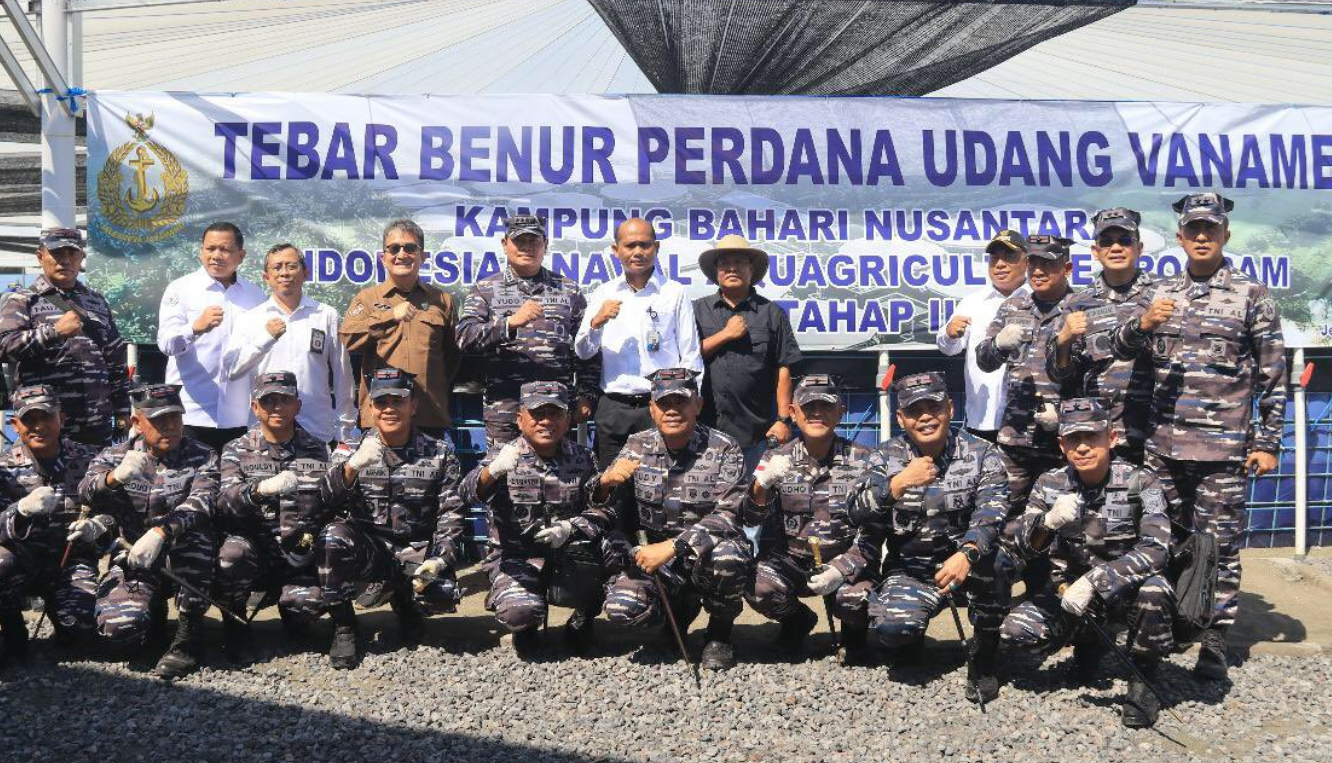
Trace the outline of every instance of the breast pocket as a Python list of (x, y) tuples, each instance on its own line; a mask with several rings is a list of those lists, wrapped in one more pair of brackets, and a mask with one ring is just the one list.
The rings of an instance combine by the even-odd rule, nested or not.
[(1201, 336), (1200, 352), (1203, 360), (1209, 368), (1220, 373), (1233, 376), (1239, 372), (1241, 354), (1243, 350), (1243, 345), (1239, 338), (1242, 329), (1223, 326), (1217, 329), (1216, 333), (1206, 333)]
[(1111, 338), (1112, 333), (1119, 323), (1119, 315), (1114, 305), (1107, 305), (1090, 310), (1086, 312), (1087, 321), (1086, 340), (1087, 355), (1093, 360), (1099, 361), (1112, 357)]
[(437, 349), (443, 347), (446, 331), (450, 329), (443, 313), (438, 307), (432, 306), (427, 310), (419, 314), (412, 321), (418, 326), (418, 330), (424, 333), (428, 347), (432, 349)]
[(639, 503), (654, 506), (660, 506), (664, 500), (665, 482), (665, 474), (663, 470), (653, 467), (641, 466), (634, 472), (634, 489), (635, 497)]
[(1158, 364), (1166, 365), (1182, 359), (1178, 357), (1182, 347), (1180, 326), (1172, 320), (1158, 327), (1152, 335), (1150, 340), (1153, 360)]
[(1104, 523), (1104, 538), (1108, 541), (1116, 541), (1130, 539), (1136, 537), (1136, 526), (1127, 489), (1108, 489), (1105, 493), (1104, 503), (1101, 512)]
[(811, 487), (808, 483), (798, 478), (793, 479), (787, 478), (780, 485), (782, 516), (785, 534), (797, 538), (801, 533), (806, 523), (812, 518), (813, 510), (813, 497)]

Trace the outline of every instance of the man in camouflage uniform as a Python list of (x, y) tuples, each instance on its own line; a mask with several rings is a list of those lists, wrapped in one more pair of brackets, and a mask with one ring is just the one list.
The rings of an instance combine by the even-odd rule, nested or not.
[(598, 504), (615, 501), (623, 530), (634, 538), (641, 529), (647, 542), (634, 550), (634, 564), (612, 577), (605, 608), (608, 620), (614, 623), (637, 626), (663, 622), (656, 580), (662, 581), (683, 634), (702, 607), (710, 614), (701, 665), (714, 671), (734, 667), (735, 657), (730, 641), (733, 622), (743, 608), (742, 594), (750, 573), (752, 550), (740, 524), (746, 485), (741, 449), (732, 437), (697, 423), (702, 405), (694, 370), (672, 367), (652, 373), (650, 411), (655, 427), (630, 436), (616, 461), (601, 476), (595, 499)]
[[(131, 392), (135, 436), (126, 442), (103, 449), (93, 461), (79, 487), (81, 502), (116, 518), (123, 547), (136, 538), (127, 553), (118, 555), (98, 585), (95, 613), (99, 636), (117, 643), (143, 643), (151, 633), (165, 626), (166, 597), (171, 584), (159, 571), (162, 563), (201, 592), (209, 589), (213, 576), (215, 540), (212, 518), (219, 487), (218, 456), (210, 447), (184, 434), (183, 408), (177, 384), (141, 386)], [(156, 666), (156, 675), (168, 679), (179, 677), (196, 668), (202, 647), (201, 625), (209, 603), (182, 588), (177, 594), (178, 626), (175, 638)]]
[[(1171, 536), (1164, 492), (1152, 471), (1116, 457), (1112, 450), (1116, 438), (1107, 409), (1099, 399), (1075, 398), (1060, 404), (1060, 444), (1070, 464), (1040, 476), (1015, 535), (1018, 552), (1028, 557), (1049, 556), (1053, 575), (1042, 588), (1033, 591), (1002, 623), (1003, 642), (1025, 650), (1050, 652), (1060, 649), (1077, 628), (1079, 618), (1127, 619), (1131, 658), (1146, 677), (1154, 676), (1161, 657), (1174, 650), (1173, 625), (1176, 610), (1173, 589), (1165, 574)], [(1153, 726), (1160, 708), (1145, 684), (1133, 675), (1123, 710), (1123, 724), (1135, 728)], [(1083, 682), (1093, 681), (1104, 647), (1097, 635), (1085, 629), (1075, 636), (1073, 677)]]
[[(850, 549), (856, 533), (848, 518), (848, 499), (865, 472), (871, 451), (835, 434), (845, 411), (837, 386), (829, 375), (814, 374), (803, 377), (795, 387), (793, 416), (800, 436), (766, 452), (759, 461), (744, 506), (744, 525), (760, 525), (775, 512), (784, 533), (784, 541), (771, 546), (757, 562), (753, 584), (744, 597), (757, 612), (782, 624), (777, 643), (784, 650), (798, 655), (817, 622), (817, 614), (799, 598), (816, 594), (809, 587), (809, 575), (824, 572), (815, 562), (814, 546), (818, 546), (819, 560), (831, 560)], [(855, 580), (850, 584), (816, 593), (828, 595), (829, 613), (843, 622), (843, 646), (851, 653), (865, 643), (865, 594), (871, 582)], [(846, 564), (838, 571), (848, 579), (854, 578)]]
[(860, 527), (854, 547), (833, 563), (833, 583), (873, 569), (886, 542), (882, 582), (869, 592), (868, 613), (877, 640), (910, 661), (918, 658), (929, 621), (949, 605), (947, 598), (966, 593), (968, 614), (974, 628), (965, 696), (971, 701), (989, 701), (998, 695), (995, 665), (1000, 627), (1008, 608), (1011, 580), (996, 572), (996, 560), (1007, 507), (1007, 477), (996, 445), (967, 432), (950, 430), (953, 408), (942, 373), (930, 372), (903, 377), (894, 384), (897, 420), (904, 433), (884, 444), (872, 457), (869, 474), (853, 502), (852, 518)]
[(485, 605), (513, 636), (515, 652), (526, 658), (538, 644), (539, 629), (547, 617), (547, 601), (576, 609), (564, 629), (565, 640), (575, 651), (586, 652), (592, 645), (592, 621), (600, 611), (603, 598), (602, 544), (617, 520), (613, 505), (590, 505), (598, 471), (593, 451), (565, 437), (571, 423), (569, 389), (559, 381), (532, 382), (522, 385), (517, 425), (522, 436), (491, 452), (463, 481), (460, 492), (464, 503), (484, 502), (488, 507), (490, 553), (485, 563), (492, 585)]
[[(258, 374), (252, 397), (252, 410), (258, 421), (245, 435), (226, 444), (221, 459), (221, 489), (216, 522), (220, 539), (214, 587), (218, 600), (235, 612), (245, 612), (250, 592), (276, 593), (283, 624), (297, 634), (303, 624), (323, 614), (322, 594), (315, 576), (312, 551), (314, 536), (322, 529), (324, 518), (319, 483), (330, 462), (327, 445), (296, 423), (302, 405), (293, 371)], [(238, 664), (249, 663), (249, 627), (224, 617), (228, 656)]]
[[(64, 639), (92, 633), (93, 610), (99, 559), (116, 524), (110, 515), (88, 516), (77, 511), (78, 485), (95, 453), (92, 448), (62, 436), (61, 404), (53, 389), (43, 384), (19, 388), (12, 398), (14, 413), (11, 422), (20, 440), (0, 455), (0, 499), (7, 508), (0, 512), (0, 627), (3, 631), (4, 651), (10, 657), (22, 657), (26, 652), (28, 635), (21, 612), (25, 597), (30, 593), (41, 593), (58, 635)], [(69, 559), (62, 559), (66, 547), (70, 549)]]
[[(419, 642), (424, 632), (423, 612), (451, 611), (457, 600), (433, 596), (431, 585), (412, 586), (413, 574), (432, 579), (452, 576), (462, 551), (460, 546), (466, 519), (465, 507), (457, 494), (461, 470), (450, 440), (431, 437), (413, 426), (419, 395), (412, 375), (393, 367), (376, 371), (367, 388), (373, 427), (364, 433), (359, 442), (339, 444), (320, 487), (327, 509), (337, 518), (323, 528), (313, 549), (324, 603), (336, 628), (328, 656), (335, 669), (352, 669), (361, 657), (352, 600), (359, 586), (368, 589), (360, 601), (371, 607), (383, 602), (379, 592), (386, 592), (398, 617), (402, 642), (411, 645)], [(417, 565), (430, 558), (428, 569), (417, 570)]]
[[(1230, 235), (1227, 213), (1234, 203), (1216, 193), (1185, 196), (1173, 205), (1180, 218), (1177, 238), (1188, 259), (1186, 270), (1162, 281), (1139, 301), (1139, 314), (1115, 331), (1116, 354), (1126, 359), (1150, 352), (1155, 371), (1155, 387), (1148, 425), (1145, 464), (1157, 474), (1170, 504), (1171, 519), (1181, 527), (1215, 536), (1220, 562), (1215, 615), (1211, 627), (1204, 631), (1196, 672), (1219, 681), (1227, 676), (1226, 630), (1238, 615), (1241, 571), (1239, 553), (1247, 523), (1246, 502), (1247, 471), (1259, 476), (1276, 468), (1286, 402), (1284, 345), (1278, 308), (1267, 287), (1234, 269), (1224, 259), (1223, 248)], [(1256, 430), (1250, 418), (1256, 400), (1259, 416)]]
[(1141, 464), (1155, 375), (1150, 356), (1142, 352), (1134, 359), (1115, 359), (1113, 345), (1114, 330), (1133, 316), (1143, 295), (1151, 289), (1155, 280), (1138, 266), (1143, 246), (1139, 234), (1140, 213), (1124, 208), (1100, 209), (1093, 217), (1096, 238), (1091, 248), (1103, 271), (1091, 286), (1070, 296), (1065, 317), (1058, 323), (1046, 352), (1047, 371), (1051, 380), (1065, 384), (1064, 394), (1079, 397), (1099, 397), (1108, 403), (1116, 436), (1116, 455), (1132, 463)]
[(98, 448), (109, 445), (118, 426), (128, 417), (129, 405), (125, 346), (105, 298), (77, 280), (85, 258), (83, 234), (73, 228), (42, 230), (37, 256), (43, 272), (29, 287), (21, 287), (6, 296), (0, 306), (0, 361), (13, 363), (17, 385), (48, 385), (57, 392), (65, 417), (64, 436)]
[(573, 343), (587, 304), (576, 283), (543, 267), (548, 242), (544, 219), (529, 215), (516, 215), (508, 219), (502, 245), (508, 262), (503, 271), (476, 282), (462, 307), (456, 330), (461, 351), (483, 355), (486, 386), (484, 417), (489, 451), (518, 438), (519, 387), (529, 381), (558, 381), (572, 388), (577, 380), (579, 396), (572, 414), (575, 425), (590, 417), (600, 378), (599, 355), (583, 362), (574, 354)]

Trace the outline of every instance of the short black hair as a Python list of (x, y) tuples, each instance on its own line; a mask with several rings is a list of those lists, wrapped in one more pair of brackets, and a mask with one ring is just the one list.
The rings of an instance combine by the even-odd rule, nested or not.
[(244, 237), (239, 227), (233, 223), (228, 221), (218, 221), (210, 224), (204, 231), (201, 237), (201, 242), (209, 233), (218, 232), (230, 233), (233, 237), (239, 249), (244, 249)]
[(293, 244), (289, 242), (285, 242), (276, 244), (269, 248), (265, 255), (264, 266), (266, 272), (271, 262), (271, 257), (275, 254), (289, 249), (297, 252), (303, 269), (307, 268), (306, 267), (305, 259), (302, 252)]

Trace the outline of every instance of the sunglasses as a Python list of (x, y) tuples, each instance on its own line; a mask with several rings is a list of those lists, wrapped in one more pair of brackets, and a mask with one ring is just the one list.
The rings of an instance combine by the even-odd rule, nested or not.
[(409, 255), (415, 255), (421, 251), (421, 247), (415, 243), (399, 244), (394, 244), (388, 245), (385, 249), (388, 254), (395, 256), (401, 252), (405, 252)]
[(1099, 247), (1109, 247), (1118, 244), (1125, 247), (1133, 246), (1136, 242), (1135, 237), (1130, 234), (1125, 233), (1115, 237), (1108, 235), (1102, 235), (1096, 240)]

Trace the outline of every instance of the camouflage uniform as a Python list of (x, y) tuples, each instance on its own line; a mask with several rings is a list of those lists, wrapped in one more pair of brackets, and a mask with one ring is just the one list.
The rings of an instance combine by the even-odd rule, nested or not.
[[(1207, 280), (1195, 280), (1187, 270), (1164, 280), (1140, 298), (1137, 314), (1114, 333), (1116, 354), (1126, 359), (1150, 353), (1155, 372), (1155, 390), (1149, 415), (1146, 465), (1156, 473), (1169, 502), (1172, 519), (1190, 529), (1207, 532), (1216, 538), (1220, 560), (1215, 627), (1232, 625), (1238, 613), (1241, 569), (1239, 553), (1247, 523), (1245, 458), (1251, 449), (1277, 454), (1280, 449), (1286, 399), (1284, 346), (1278, 307), (1266, 286), (1223, 264)], [(1223, 199), (1214, 193), (1187, 197), (1176, 206), (1185, 214), (1180, 223), (1200, 217), (1224, 219)], [(1139, 318), (1155, 300), (1166, 296), (1176, 301), (1172, 317), (1150, 334), (1139, 331)], [(1260, 414), (1256, 429), (1250, 421), (1255, 400)]]
[[(580, 396), (593, 401), (599, 394), (600, 368), (599, 355), (585, 362), (574, 353), (573, 341), (585, 313), (586, 301), (575, 282), (544, 267), (532, 278), (519, 277), (507, 265), (502, 272), (483, 279), (474, 285), (462, 307), (457, 324), (458, 344), (463, 352), (483, 355), (486, 385), (484, 414), (488, 449), (493, 449), (519, 437), (516, 419), (519, 408), (519, 388), (525, 383), (535, 381), (557, 381), (573, 388), (576, 374)], [(543, 304), (543, 316), (511, 332), (506, 320), (530, 299)], [(506, 237), (528, 234), (546, 236), (543, 223), (533, 216), (511, 217)]]
[[(79, 283), (70, 292), (61, 292), (43, 276), (38, 276), (30, 287), (21, 287), (6, 296), (0, 306), (0, 360), (14, 364), (16, 384), (21, 385), (49, 385), (55, 389), (66, 417), (62, 430), (65, 436), (98, 448), (111, 444), (114, 425), (113, 416), (127, 416), (129, 409), (128, 384), (124, 343), (104, 296)], [(54, 325), (69, 309), (65, 303), (76, 305), (85, 315), (80, 333), (66, 339), (57, 334)]]

